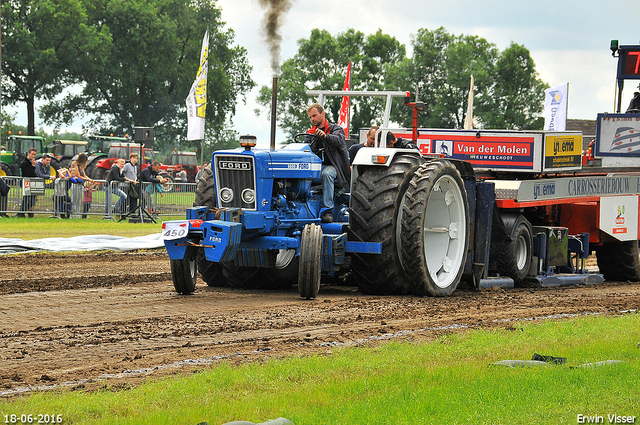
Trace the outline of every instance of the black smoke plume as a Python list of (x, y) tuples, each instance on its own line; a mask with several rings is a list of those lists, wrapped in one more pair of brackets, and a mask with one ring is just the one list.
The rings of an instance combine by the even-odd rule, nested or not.
[(265, 9), (265, 16), (263, 21), (266, 35), (266, 39), (271, 55), (271, 67), (275, 77), (280, 73), (280, 53), (282, 37), (280, 30), (282, 24), (286, 13), (292, 6), (292, 0), (259, 0), (260, 5)]

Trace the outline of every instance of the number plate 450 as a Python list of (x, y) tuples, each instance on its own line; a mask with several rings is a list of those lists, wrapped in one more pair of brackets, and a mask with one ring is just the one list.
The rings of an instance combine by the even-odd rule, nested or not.
[(185, 221), (169, 221), (163, 223), (162, 228), (162, 240), (171, 240), (183, 238), (187, 236), (189, 228), (189, 223)]

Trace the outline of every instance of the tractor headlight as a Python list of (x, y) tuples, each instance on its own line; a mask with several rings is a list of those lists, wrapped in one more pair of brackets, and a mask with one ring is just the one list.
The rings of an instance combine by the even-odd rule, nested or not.
[(226, 187), (221, 189), (220, 193), (220, 197), (223, 203), (230, 203), (233, 199), (234, 198), (233, 191), (232, 189)]
[(247, 204), (252, 204), (255, 200), (255, 191), (251, 189), (247, 188), (248, 189), (244, 189), (241, 195), (243, 202)]

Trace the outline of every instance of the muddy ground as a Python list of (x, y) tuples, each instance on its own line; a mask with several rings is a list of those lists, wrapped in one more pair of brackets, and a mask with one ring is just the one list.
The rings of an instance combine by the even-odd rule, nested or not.
[(104, 386), (120, 388), (168, 374), (187, 373), (220, 361), (242, 362), (263, 360), (267, 358), (330, 352), (337, 346), (375, 344), (388, 339), (405, 340), (428, 340), (447, 332), (460, 332), (479, 327), (511, 327), (515, 319), (547, 320), (594, 313), (614, 315), (640, 308), (640, 283), (608, 282), (598, 285), (551, 288), (524, 288), (480, 290), (459, 289), (449, 298), (362, 295), (352, 286), (323, 286), (317, 300), (300, 300), (295, 287), (287, 291), (256, 291), (206, 287), (199, 279), (197, 292), (190, 296), (178, 296), (173, 289), (168, 258), (163, 251), (148, 253), (112, 253), (68, 255), (28, 254), (0, 256), (0, 396), (11, 396), (49, 388), (92, 389)]

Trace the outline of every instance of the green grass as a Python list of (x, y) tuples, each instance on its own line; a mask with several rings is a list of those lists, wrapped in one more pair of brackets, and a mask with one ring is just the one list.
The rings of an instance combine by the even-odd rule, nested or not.
[[(130, 223), (125, 220), (121, 222), (101, 219), (101, 216), (91, 216), (87, 219), (70, 219), (66, 220), (36, 217), (32, 218), (18, 218), (12, 217), (0, 219), (0, 237), (26, 240), (56, 237), (67, 237), (104, 234), (115, 236), (135, 237), (161, 232), (161, 222), (151, 223)], [(183, 219), (185, 215), (178, 217)]]
[[(224, 362), (208, 370), (185, 377), (166, 378), (127, 390), (117, 390), (106, 385), (105, 389), (91, 393), (61, 391), (37, 394), (0, 403), (1, 420), (6, 414), (39, 413), (61, 413), (65, 424), (195, 424), (205, 421), (212, 425), (234, 420), (260, 422), (283, 416), (298, 424), (575, 424), (578, 414), (603, 416), (608, 424), (607, 414), (636, 416), (636, 423), (640, 422), (640, 350), (636, 345), (640, 340), (640, 315), (631, 314), (618, 317), (594, 317), (539, 323), (514, 324), (513, 329), (481, 330), (443, 336), (432, 342), (390, 342), (371, 348), (333, 349), (332, 355), (280, 360), (236, 366)], [(534, 353), (568, 357), (568, 365), (517, 369), (490, 365), (496, 361), (507, 359), (530, 359)], [(621, 360), (625, 363), (587, 369), (569, 367), (585, 363), (610, 359)]]

